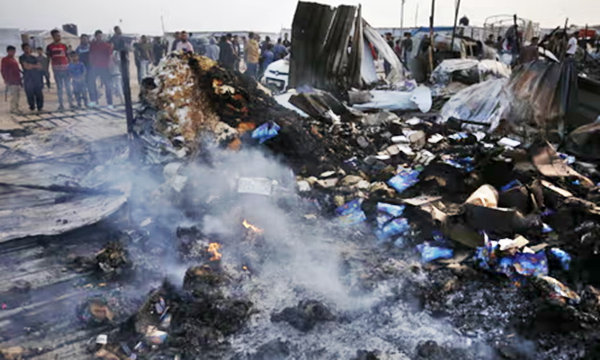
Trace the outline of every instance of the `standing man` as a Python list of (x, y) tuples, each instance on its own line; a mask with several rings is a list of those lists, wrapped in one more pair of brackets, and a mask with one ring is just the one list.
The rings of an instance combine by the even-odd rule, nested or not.
[(239, 70), (239, 62), (242, 57), (242, 50), (239, 41), (238, 35), (234, 35), (231, 39), (232, 44), (234, 51), (235, 56), (236, 54), (236, 60), (234, 65), (234, 69)]
[(37, 57), (32, 54), (32, 50), (29, 44), (22, 44), (22, 49), (24, 54), (20, 56), (19, 61), (23, 69), (23, 79), (25, 91), (30, 111), (34, 111), (37, 107), (37, 111), (42, 111), (44, 103), (43, 92), (43, 68)]
[(271, 40), (269, 36), (267, 36), (266, 35), (265, 40), (261, 45), (261, 47), (260, 45), (261, 52), (266, 50), (267, 46), (267, 45), (271, 43)]
[(158, 66), (158, 64), (164, 55), (164, 47), (161, 41), (160, 37), (154, 37), (153, 42), (153, 51), (152, 49), (153, 57), (153, 64), (154, 66)]
[(0, 72), (4, 81), (8, 94), (10, 94), (10, 112), (14, 114), (19, 113), (19, 105), (20, 93), (22, 84), (21, 79), (21, 74), (17, 60), (15, 58), (16, 48), (10, 45), (6, 48), (7, 54), (0, 63)]
[(258, 70), (260, 55), (259, 49), (259, 45), (255, 35), (252, 31), (249, 35), (249, 39), (246, 50), (247, 62), (247, 74), (253, 78), (256, 79), (258, 75)]
[[(385, 39), (387, 44), (391, 50), (394, 50), (394, 44), (392, 34), (393, 33), (389, 32), (385, 34)], [(384, 59), (384, 68), (385, 74), (387, 77), (391, 71), (391, 65), (388, 61)]]
[(401, 45), (403, 56), (403, 62), (408, 65), (409, 54), (412, 53), (413, 49), (413, 43), (410, 32), (405, 32), (404, 36), (405, 36), (404, 40), (402, 42), (402, 47)]
[(523, 64), (535, 61), (539, 58), (538, 51), (538, 46), (539, 38), (537, 37), (533, 37), (530, 45), (522, 48), (520, 53), (519, 60), (520, 63)]
[(210, 43), (206, 50), (206, 56), (215, 61), (219, 60), (220, 50), (219, 46), (216, 43), (215, 39), (211, 37), (209, 41), (210, 41)]
[(105, 89), (106, 98), (107, 104), (109, 109), (113, 109), (112, 102), (112, 97), (111, 76), (109, 70), (109, 66), (112, 54), (112, 47), (110, 43), (104, 41), (102, 30), (97, 30), (95, 33), (95, 40), (91, 43), (90, 48), (91, 83), (90, 86), (90, 107), (94, 107), (98, 105), (98, 90), (96, 86), (96, 79), (99, 77)]
[(261, 75), (265, 72), (269, 65), (274, 61), (275, 57), (273, 51), (273, 46), (272, 44), (268, 44), (262, 54), (263, 60), (263, 69)]
[(578, 45), (577, 37), (578, 35), (577, 33), (573, 33), (569, 39), (568, 42), (567, 46), (567, 50), (566, 52), (568, 57), (573, 58), (577, 51)]
[(51, 61), (54, 77), (57, 87), (57, 92), (59, 104), (58, 111), (64, 110), (63, 95), (66, 88), (67, 97), (70, 107), (73, 107), (72, 96), (68, 67), (69, 62), (68, 57), (68, 49), (66, 45), (61, 42), (61, 35), (59, 30), (55, 29), (50, 32), (54, 42), (47, 46), (46, 50), (48, 57)]
[(180, 34), (180, 41), (176, 44), (175, 49), (177, 51), (183, 51), (192, 52), (193, 54), (194, 50), (193, 46), (191, 43), (188, 38), (188, 35), (186, 31), (182, 31)]
[(153, 58), (153, 46), (148, 41), (147, 37), (142, 34), (140, 43), (138, 45), (139, 56), (140, 66), (139, 70), (140, 70), (139, 78), (142, 80), (148, 76), (150, 63)]
[(399, 60), (403, 61), (402, 51), (401, 44), (401, 40), (396, 40), (395, 43), (394, 51)]
[(282, 44), (282, 40), (283, 39), (279, 38), (276, 45), (274, 46), (273, 51), (275, 58), (275, 60), (279, 60), (285, 58), (286, 54), (287, 56), (287, 51), (286, 47)]
[(122, 31), (119, 26), (115, 26), (113, 30), (114, 30), (114, 34), (110, 40), (111, 45), (112, 45), (114, 50), (118, 51), (127, 50), (127, 46), (125, 40), (122, 35)]
[(37, 47), (37, 58), (40, 63), (42, 66), (42, 71), (43, 81), (45, 78), (45, 82), (46, 84), (48, 89), (50, 89), (49, 68), (49, 59), (45, 56), (44, 51), (42, 47)]
[(288, 38), (288, 33), (285, 33), (284, 36), (283, 44), (288, 50), (291, 46), (291, 43), (289, 39)]
[(229, 70), (233, 70), (234, 64), (236, 58), (234, 52), (233, 47), (228, 37), (230, 34), (226, 36), (222, 36), (221, 41), (219, 45), (220, 49), (219, 61), (223, 67)]
[(181, 34), (178, 30), (174, 35), (175, 39), (171, 47), (171, 51), (176, 51), (177, 46), (181, 40)]

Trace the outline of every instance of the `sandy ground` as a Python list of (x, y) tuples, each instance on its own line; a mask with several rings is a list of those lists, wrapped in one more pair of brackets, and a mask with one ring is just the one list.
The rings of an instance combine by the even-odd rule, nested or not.
[[(5, 95), (6, 85), (1, 81), (0, 86), (1, 95), (0, 102), (0, 131), (8, 131), (19, 128), (19, 124), (14, 122), (9, 112), (9, 103), (10, 99), (6, 99)], [(58, 107), (58, 99), (56, 85), (51, 74), (51, 89), (44, 88), (44, 112), (55, 112)], [(132, 97), (133, 101), (137, 101), (139, 90), (139, 85), (137, 79), (137, 70), (132, 60), (130, 63), (130, 84)], [(29, 111), (26, 96), (24, 90), (22, 90), (19, 103), (19, 108), (23, 114), (36, 113)], [(99, 103), (102, 108), (106, 106), (106, 99), (104, 95), (104, 88), (99, 88), (99, 92), (101, 96)], [(122, 100), (113, 94), (113, 104), (118, 105), (122, 104)], [(69, 109), (65, 94), (63, 97), (67, 111)]]

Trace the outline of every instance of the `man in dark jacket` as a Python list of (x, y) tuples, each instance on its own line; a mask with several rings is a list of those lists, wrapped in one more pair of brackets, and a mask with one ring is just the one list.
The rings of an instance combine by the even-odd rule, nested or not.
[(234, 65), (236, 58), (234, 51), (233, 46), (230, 40), (230, 33), (226, 36), (222, 36), (219, 45), (220, 50), (219, 59), (220, 64), (225, 68), (230, 70), (234, 70)]
[(43, 91), (43, 67), (36, 56), (32, 54), (32, 50), (29, 44), (22, 44), (23, 55), (20, 56), (19, 61), (23, 69), (23, 80), (29, 108), (32, 112), (37, 108), (38, 111), (42, 111), (44, 103)]

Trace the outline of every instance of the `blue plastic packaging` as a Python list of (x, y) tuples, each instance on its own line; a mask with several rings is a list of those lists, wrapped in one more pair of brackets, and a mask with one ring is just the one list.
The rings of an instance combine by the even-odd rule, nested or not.
[(258, 139), (261, 144), (268, 140), (277, 136), (280, 129), (280, 126), (274, 122), (266, 122), (261, 125), (254, 130), (252, 134), (252, 139)]
[(341, 223), (348, 226), (357, 224), (366, 221), (366, 216), (361, 207), (362, 199), (355, 199), (341, 206), (336, 209), (336, 213)]
[(404, 233), (410, 229), (410, 226), (407, 219), (403, 218), (396, 218), (385, 225), (376, 231), (376, 236), (381, 240), (389, 238), (393, 236), (399, 235)]
[(453, 257), (453, 251), (454, 250), (440, 247), (432, 246), (428, 243), (425, 243), (417, 245), (416, 249), (420, 252), (422, 261), (425, 262), (429, 262), (440, 259), (448, 259)]
[(401, 193), (407, 189), (414, 185), (418, 182), (418, 178), (421, 171), (408, 168), (400, 167), (397, 169), (399, 170), (398, 174), (393, 177), (389, 180), (388, 179), (388, 184), (394, 188), (398, 193)]
[(405, 210), (405, 205), (395, 205), (384, 203), (378, 203), (377, 206), (377, 211), (379, 212), (388, 214), (394, 217), (398, 217), (402, 215), (404, 210)]

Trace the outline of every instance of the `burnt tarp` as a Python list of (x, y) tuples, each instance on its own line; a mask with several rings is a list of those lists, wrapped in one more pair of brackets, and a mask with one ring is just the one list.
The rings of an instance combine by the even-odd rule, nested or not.
[(441, 112), (442, 120), (446, 122), (450, 117), (489, 124), (491, 131), (495, 129), (501, 120), (507, 120), (515, 124), (527, 123), (546, 130), (556, 128), (577, 105), (577, 87), (576, 78), (573, 74), (573, 65), (567, 61), (561, 64), (542, 60), (532, 62), (522, 65), (516, 68), (507, 82), (503, 79), (490, 80), (464, 89), (452, 97), (444, 106)]
[(364, 20), (364, 33), (365, 41), (371, 44), (377, 51), (381, 57), (391, 65), (391, 71), (387, 78), (387, 80), (393, 83), (402, 80), (403, 76), (403, 67), (398, 57), (393, 50), (381, 36), (378, 31), (370, 26)]

